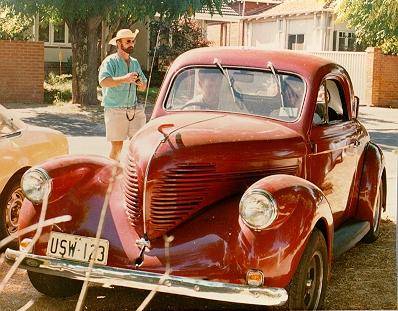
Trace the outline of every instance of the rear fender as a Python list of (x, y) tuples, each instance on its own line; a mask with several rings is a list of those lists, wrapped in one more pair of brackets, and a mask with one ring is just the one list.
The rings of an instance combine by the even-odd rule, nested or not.
[(370, 221), (371, 225), (373, 225), (373, 212), (379, 187), (381, 181), (384, 185), (383, 209), (386, 209), (386, 196), (387, 190), (385, 166), (385, 162), (383, 154), (380, 148), (376, 144), (369, 142), (366, 147), (364, 153), (364, 159), (360, 183), (359, 194), (356, 213), (355, 217), (360, 220), (366, 221)]
[(261, 269), (265, 276), (267, 286), (273, 286), (286, 287), (290, 282), (295, 272), (305, 248), (309, 237), (314, 227), (318, 227), (324, 235), (327, 243), (329, 265), (331, 265), (333, 238), (333, 219), (329, 204), (320, 189), (308, 181), (298, 177), (289, 175), (273, 175), (262, 179), (251, 186), (247, 191), (254, 189), (261, 189), (270, 193), (276, 201), (279, 211), (276, 219), (269, 227), (260, 231), (255, 231), (249, 228), (239, 219), (241, 231), (239, 237), (238, 246), (245, 260), (241, 265), (241, 269)]

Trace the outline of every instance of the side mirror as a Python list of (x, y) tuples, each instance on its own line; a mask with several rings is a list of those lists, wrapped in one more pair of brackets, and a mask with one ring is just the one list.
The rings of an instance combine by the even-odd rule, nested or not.
[(359, 98), (358, 96), (354, 96), (353, 110), (352, 113), (356, 120), (358, 118), (359, 106)]

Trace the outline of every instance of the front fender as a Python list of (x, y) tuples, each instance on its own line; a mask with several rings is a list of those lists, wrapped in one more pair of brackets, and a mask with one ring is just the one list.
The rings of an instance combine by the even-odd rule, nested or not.
[(74, 155), (72, 156), (64, 156), (55, 158), (47, 161), (40, 165), (41, 168), (45, 169), (51, 178), (52, 188), (49, 199), (49, 203), (53, 203), (61, 199), (73, 189), (79, 189), (95, 177), (102, 183), (108, 184), (111, 172), (111, 168), (118, 165), (117, 162), (104, 157), (96, 156), (90, 156)]
[[(105, 158), (93, 156), (66, 156), (56, 158), (43, 163), (40, 167), (46, 170), (51, 179), (52, 185), (52, 189), (49, 197), (46, 215), (46, 219), (64, 215), (71, 215), (73, 220), (67, 223), (57, 225), (57, 227), (65, 229), (65, 232), (73, 232), (72, 227), (78, 227), (79, 223), (79, 219), (90, 217), (90, 213), (99, 213), (112, 175), (112, 168), (119, 165), (116, 161), (109, 160)], [(35, 204), (25, 199), (22, 205), (18, 222), (19, 229), (22, 229), (30, 225), (38, 222), (42, 206), (41, 204)], [(33, 236), (33, 231), (20, 238)], [(71, 231), (66, 231), (67, 227)]]
[(360, 185), (358, 201), (356, 213), (356, 218), (360, 220), (369, 221), (373, 226), (373, 212), (379, 188), (380, 182), (384, 182), (384, 189), (383, 206), (386, 207), (386, 180), (385, 170), (385, 162), (383, 154), (380, 148), (376, 144), (369, 142), (366, 147), (364, 153), (364, 159), (362, 172), (360, 181)]
[(273, 196), (277, 204), (279, 212), (277, 217), (273, 223), (265, 229), (260, 231), (255, 231), (247, 227), (240, 218), (239, 222), (241, 231), (239, 235), (236, 253), (240, 250), (241, 256), (238, 265), (243, 272), (249, 269), (259, 269), (263, 271), (265, 278), (265, 286), (271, 286), (286, 287), (290, 282), (295, 272), (305, 248), (308, 238), (316, 225), (323, 233), (328, 246), (329, 264), (331, 265), (333, 237), (333, 219), (329, 204), (319, 188), (308, 181), (298, 177), (289, 175), (273, 175), (262, 179), (253, 184), (247, 191), (254, 189), (261, 189), (267, 191)]

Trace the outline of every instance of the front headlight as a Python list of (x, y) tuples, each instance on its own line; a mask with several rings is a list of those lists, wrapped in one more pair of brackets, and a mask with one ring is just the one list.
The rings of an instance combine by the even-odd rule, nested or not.
[(239, 209), (240, 215), (244, 223), (249, 227), (255, 230), (259, 230), (264, 229), (270, 225), (276, 218), (277, 214), (277, 206), (271, 194), (263, 190), (259, 189), (253, 189), (243, 195), (239, 205)]
[(51, 179), (47, 171), (42, 168), (32, 168), (27, 171), (22, 177), (21, 182), (21, 187), (27, 199), (34, 203), (39, 204), (37, 203), (42, 203), (43, 199), (46, 194), (50, 194), (51, 190)]

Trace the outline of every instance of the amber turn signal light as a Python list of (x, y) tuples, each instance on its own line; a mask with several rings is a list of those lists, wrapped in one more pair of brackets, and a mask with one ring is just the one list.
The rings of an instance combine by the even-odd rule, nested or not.
[(262, 286), (264, 283), (264, 276), (261, 270), (248, 270), (246, 277), (247, 284), (251, 286)]

